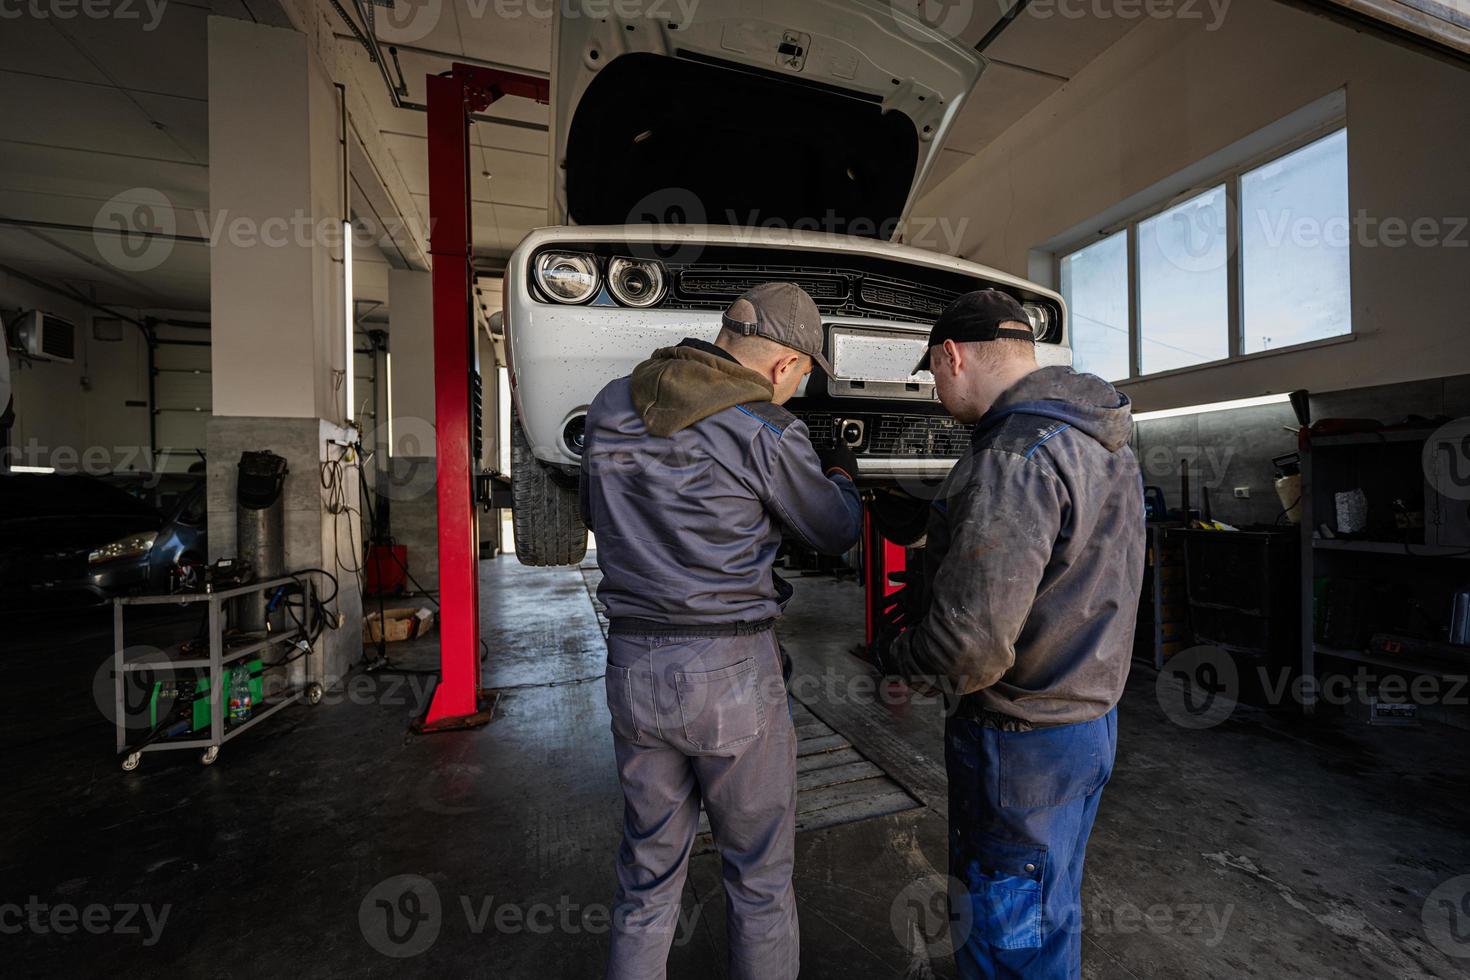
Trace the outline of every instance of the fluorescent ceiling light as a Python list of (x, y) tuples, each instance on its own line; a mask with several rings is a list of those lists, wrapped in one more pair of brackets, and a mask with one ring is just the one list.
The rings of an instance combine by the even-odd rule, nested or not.
[(10, 468), (9, 472), (13, 473), (30, 474), (54, 474), (56, 471), (54, 467), (32, 466), (14, 466)]
[(393, 382), (392, 373), (392, 362), (391, 351), (387, 351), (385, 355), (387, 394), (386, 400), (387, 422), (387, 454), (390, 458), (393, 454), (394, 442)]
[(1288, 403), (1291, 397), (1287, 394), (1283, 393), (1249, 398), (1226, 401), (1141, 413), (1133, 416), (1134, 421), (1138, 422), (1191, 415), (1276, 404)]
[(353, 422), (355, 411), (355, 401), (354, 357), (355, 335), (353, 285), (353, 277), (352, 226), (350, 221), (344, 221), (344, 267), (345, 355), (344, 373), (345, 407), (344, 422), (349, 423)]

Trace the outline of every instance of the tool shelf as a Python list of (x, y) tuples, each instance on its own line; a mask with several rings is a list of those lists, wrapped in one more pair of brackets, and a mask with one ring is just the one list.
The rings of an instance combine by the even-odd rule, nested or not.
[[(321, 700), (323, 688), (312, 655), (306, 654), (307, 681), (255, 707), (249, 720), (231, 726), (223, 716), (227, 692), (225, 667), (277, 645), (309, 636), (313, 625), (313, 603), (304, 601), (302, 625), (239, 645), (226, 646), (223, 635), (224, 605), (231, 599), (301, 582), (301, 575), (287, 575), (218, 591), (186, 594), (118, 597), (113, 600), (114, 653), (113, 657), (115, 745), (124, 771), (136, 770), (145, 752), (203, 749), (199, 761), (206, 766), (217, 760), (221, 746), (292, 704), (304, 700), (313, 705)], [(137, 743), (129, 744), (125, 700), (127, 674), (159, 670), (207, 670), (209, 679), (210, 725), (207, 736), (202, 731), (163, 740), (150, 735)], [(126, 651), (124, 610), (130, 606), (208, 604), (209, 656), (205, 657), (172, 657), (182, 649), (176, 646), (161, 658), (155, 653), (129, 659)]]

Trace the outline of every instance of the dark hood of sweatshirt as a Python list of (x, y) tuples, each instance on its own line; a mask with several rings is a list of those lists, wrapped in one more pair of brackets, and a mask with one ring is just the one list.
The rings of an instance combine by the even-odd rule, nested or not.
[(651, 433), (661, 437), (670, 435), (718, 412), (737, 405), (771, 400), (775, 391), (767, 379), (726, 356), (705, 351), (686, 343), (678, 346), (656, 350), (650, 359), (639, 364), (630, 375), (630, 392), (634, 407)]
[(1008, 416), (1016, 414), (1033, 414), (1065, 421), (1094, 439), (1111, 452), (1115, 452), (1130, 442), (1133, 427), (1130, 400), (1110, 384), (1095, 375), (1079, 373), (1067, 366), (1051, 366), (1042, 368), (1026, 376), (1002, 393), (977, 426), (977, 433)]

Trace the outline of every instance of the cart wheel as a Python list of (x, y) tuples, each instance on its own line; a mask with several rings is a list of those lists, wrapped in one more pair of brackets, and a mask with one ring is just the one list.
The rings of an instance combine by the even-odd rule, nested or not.
[(129, 772), (137, 769), (141, 760), (141, 752), (134, 752), (127, 755), (123, 760), (121, 764), (122, 769)]
[(210, 746), (202, 753), (200, 762), (204, 765), (209, 765), (215, 762), (219, 754), (219, 746)]
[(306, 700), (308, 704), (313, 705), (319, 704), (323, 697), (323, 686), (319, 683), (313, 682), (308, 685), (306, 692)]

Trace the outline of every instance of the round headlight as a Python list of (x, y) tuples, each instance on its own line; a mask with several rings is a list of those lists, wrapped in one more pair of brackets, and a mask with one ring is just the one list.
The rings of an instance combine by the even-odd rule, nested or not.
[(1052, 311), (1047, 307), (1035, 304), (1024, 304), (1023, 309), (1027, 315), (1034, 336), (1037, 341), (1043, 341), (1049, 339), (1053, 324)]
[(535, 265), (536, 280), (541, 289), (557, 302), (572, 304), (582, 303), (591, 298), (598, 288), (598, 271), (596, 261), (592, 255), (582, 253), (560, 252), (546, 252), (537, 257)]
[(617, 301), (623, 305), (642, 308), (652, 306), (662, 298), (665, 285), (665, 274), (662, 266), (659, 262), (620, 257), (612, 258), (608, 271), (608, 282), (610, 290)]

